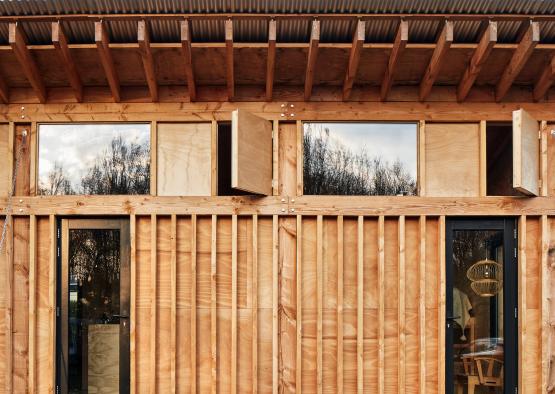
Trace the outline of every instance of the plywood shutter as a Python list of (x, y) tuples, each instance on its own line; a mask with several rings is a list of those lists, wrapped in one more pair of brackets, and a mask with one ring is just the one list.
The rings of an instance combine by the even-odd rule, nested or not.
[(211, 196), (211, 123), (158, 123), (157, 158), (157, 194), (161, 196)]
[(475, 123), (462, 124), (452, 123), (428, 123), (425, 130), (425, 188), (427, 196), (466, 197), (479, 196), (480, 184), (480, 149), (479, 124)]
[(257, 194), (268, 195), (272, 195), (272, 126), (271, 122), (244, 111), (236, 110), (232, 112), (232, 187), (241, 190)]
[(539, 195), (539, 123), (525, 111), (521, 109), (513, 112), (513, 188), (520, 192), (530, 195)]

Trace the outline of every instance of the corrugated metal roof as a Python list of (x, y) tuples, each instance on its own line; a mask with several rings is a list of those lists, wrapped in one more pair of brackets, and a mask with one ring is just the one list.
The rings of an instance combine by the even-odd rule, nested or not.
[[(193, 0), (189, 1), (167, 0), (2, 0), (0, 4), (0, 14), (5, 16), (38, 15), (111, 14), (233, 13), (319, 13), (354, 13), (475, 14), (513, 14), (546, 15), (555, 14), (555, 1), (547, 0), (310, 0)], [(234, 24), (234, 39), (239, 42), (264, 42), (267, 38), (267, 22), (260, 20), (237, 20)], [(355, 23), (348, 20), (322, 20), (321, 25), (321, 42), (350, 42)], [(279, 20), (278, 25), (278, 42), (305, 42), (309, 40), (310, 20)], [(224, 38), (223, 22), (214, 20), (194, 20), (191, 25), (193, 42), (221, 42)], [(409, 22), (409, 42), (434, 42), (439, 26), (439, 21), (414, 20)], [(179, 23), (175, 20), (152, 20), (150, 24), (153, 42), (179, 42)], [(389, 42), (393, 40), (398, 22), (390, 20), (377, 20), (367, 23), (367, 42)], [(93, 21), (71, 21), (65, 26), (71, 43), (91, 43), (94, 39)], [(112, 21), (108, 24), (112, 42), (135, 42), (137, 31), (136, 21)], [(24, 22), (23, 26), (31, 44), (50, 44), (50, 23)], [(455, 21), (455, 42), (476, 42), (480, 23), (469, 21)], [(515, 42), (520, 25), (519, 22), (503, 21), (498, 24), (498, 42)], [(541, 42), (555, 42), (555, 22), (543, 22)], [(0, 23), (0, 43), (7, 42), (7, 28)]]

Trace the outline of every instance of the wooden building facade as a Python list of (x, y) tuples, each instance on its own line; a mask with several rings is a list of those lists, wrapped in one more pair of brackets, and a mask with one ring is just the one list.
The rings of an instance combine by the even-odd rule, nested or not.
[[(130, 13), (106, 12), (102, 14), (21, 11), (0, 16), (0, 74), (0, 207), (8, 225), (0, 264), (0, 393), (39, 393), (68, 392), (63, 338), (68, 336), (66, 295), (74, 284), (66, 282), (70, 229), (116, 229), (120, 234), (122, 269), (117, 278), (128, 278), (128, 311), (118, 316), (118, 327), (128, 326), (128, 359), (120, 346), (119, 361), (100, 352), (96, 361), (90, 339), (87, 392), (110, 392), (108, 379), (126, 363), (130, 393), (248, 392), (365, 393), (453, 393), (455, 379), (450, 364), (449, 310), (452, 226), (467, 219), (482, 223), (504, 220), (514, 228), (514, 282), (504, 280), (505, 303), (514, 292), (514, 370), (504, 367), (520, 393), (547, 393), (555, 388), (553, 330), (555, 276), (555, 12), (429, 13), (318, 12)], [(303, 166), (305, 124), (312, 122), (412, 122), (416, 129), (417, 190), (412, 196), (343, 196), (306, 194)], [(47, 195), (39, 184), (41, 129), (47, 125), (142, 124), (149, 135), (149, 192), (130, 195)], [(222, 168), (229, 170), (231, 187), (252, 193), (223, 193)], [(512, 146), (507, 160), (494, 152), (502, 141)], [(341, 28), (348, 32), (348, 42), (333, 41)], [(496, 180), (508, 177), (510, 186), (496, 187)], [(513, 252), (507, 248), (503, 253), (506, 263)], [(293, 34), (296, 28), (302, 32), (303, 41)], [(231, 145), (229, 157), (220, 152)]]

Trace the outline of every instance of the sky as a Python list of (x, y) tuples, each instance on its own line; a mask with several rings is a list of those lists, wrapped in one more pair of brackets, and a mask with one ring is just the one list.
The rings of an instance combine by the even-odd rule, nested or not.
[(85, 124), (73, 123), (71, 124), (39, 124), (39, 179), (41, 183), (53, 168), (56, 161), (61, 164), (74, 189), (78, 190), (80, 186), (82, 177), (93, 164), (97, 155), (108, 149), (113, 138), (120, 135), (129, 143), (150, 144), (150, 124), (130, 124), (126, 123), (112, 124)]
[(390, 163), (394, 162), (398, 159), (402, 162), (409, 173), (415, 180), (417, 176), (417, 123), (322, 123), (305, 123), (305, 132), (309, 125), (326, 128), (330, 129), (330, 137), (335, 139), (357, 154), (361, 149), (365, 149), (370, 157), (376, 156), (380, 156)]

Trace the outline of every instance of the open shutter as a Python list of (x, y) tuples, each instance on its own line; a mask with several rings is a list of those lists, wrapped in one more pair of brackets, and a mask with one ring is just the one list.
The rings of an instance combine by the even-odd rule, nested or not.
[(232, 112), (232, 187), (241, 190), (252, 193), (264, 195), (272, 195), (272, 125), (270, 121), (264, 119), (242, 110), (236, 110)]
[(513, 188), (522, 193), (535, 196), (539, 195), (539, 162), (540, 158), (539, 151), (539, 122), (532, 117), (525, 111), (521, 109), (513, 112)]

